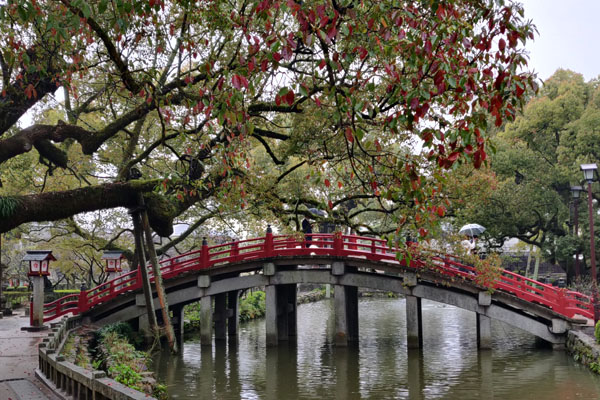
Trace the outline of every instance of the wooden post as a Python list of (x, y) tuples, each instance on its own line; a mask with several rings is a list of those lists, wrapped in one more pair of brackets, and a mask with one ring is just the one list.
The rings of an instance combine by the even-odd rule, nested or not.
[[(142, 208), (141, 214), (142, 220), (142, 227), (145, 234), (146, 244), (154, 274), (155, 284), (159, 302), (161, 307), (161, 311), (167, 338), (171, 352), (175, 354), (178, 352), (178, 348), (174, 330), (171, 321), (167, 297), (164, 288), (162, 278), (162, 274), (160, 270), (160, 266), (158, 262), (150, 228), (148, 216), (145, 208)], [(138, 194), (138, 202), (140, 207), (144, 207), (144, 202), (142, 194)]]
[[(142, 231), (139, 210), (135, 210), (131, 213), (133, 222), (135, 243), (137, 259), (139, 262), (138, 266), (140, 274), (145, 301), (145, 305), (150, 329), (155, 337), (158, 335), (158, 325), (155, 312), (151, 287), (147, 269), (143, 242), (142, 237), (143, 236)], [(157, 344), (160, 346), (160, 340)]]

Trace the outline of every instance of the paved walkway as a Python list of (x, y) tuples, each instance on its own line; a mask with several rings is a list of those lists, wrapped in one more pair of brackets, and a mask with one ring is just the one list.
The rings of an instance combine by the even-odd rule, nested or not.
[(49, 391), (35, 376), (34, 372), (38, 365), (37, 346), (50, 331), (32, 332), (21, 331), (21, 327), (29, 325), (29, 318), (24, 316), (24, 310), (15, 310), (15, 316), (4, 316), (0, 321), (0, 400), (59, 400), (59, 398)]

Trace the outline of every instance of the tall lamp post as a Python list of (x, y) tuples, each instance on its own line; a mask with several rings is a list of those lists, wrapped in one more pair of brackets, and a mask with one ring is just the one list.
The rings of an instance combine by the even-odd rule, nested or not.
[[(574, 205), (574, 227), (575, 237), (579, 238), (578, 223), (578, 207), (580, 195), (583, 190), (582, 186), (572, 186), (571, 189), (572, 197)], [(577, 279), (580, 275), (579, 260), (579, 254), (576, 249), (575, 258), (575, 273)]]
[(594, 178), (594, 174), (597, 169), (597, 165), (594, 163), (592, 164), (582, 164), (580, 167), (584, 174), (584, 178), (587, 182), (588, 186), (587, 190), (588, 192), (588, 209), (589, 219), (590, 241), (590, 261), (592, 277), (592, 299), (594, 310), (594, 325), (598, 320), (599, 315), (597, 307), (597, 283), (596, 262), (595, 247), (594, 224), (594, 219), (592, 201), (592, 192), (591, 185)]

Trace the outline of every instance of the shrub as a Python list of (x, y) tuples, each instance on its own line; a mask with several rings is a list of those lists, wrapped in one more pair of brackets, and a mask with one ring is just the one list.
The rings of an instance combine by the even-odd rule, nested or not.
[(139, 332), (135, 332), (129, 324), (125, 322), (120, 322), (108, 325), (101, 328), (98, 332), (100, 339), (99, 341), (103, 341), (104, 338), (109, 334), (113, 333), (121, 337), (131, 343), (137, 348), (139, 349), (143, 343), (143, 336)]
[(125, 364), (117, 364), (109, 368), (108, 373), (112, 376), (114, 380), (136, 390), (142, 390), (138, 385), (142, 380), (142, 376), (130, 366)]
[(595, 326), (595, 334), (596, 342), (599, 343), (600, 343), (600, 321), (598, 321)]
[(248, 321), (252, 319), (263, 317), (265, 314), (266, 307), (265, 298), (265, 293), (262, 291), (257, 291), (246, 295), (241, 301), (240, 304), (239, 320), (243, 322)]

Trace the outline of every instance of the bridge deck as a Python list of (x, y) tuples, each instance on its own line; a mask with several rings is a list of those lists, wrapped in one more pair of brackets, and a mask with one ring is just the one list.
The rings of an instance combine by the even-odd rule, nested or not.
[[(265, 237), (254, 238), (213, 246), (204, 245), (201, 249), (161, 261), (161, 272), (164, 279), (172, 279), (183, 274), (208, 270), (212, 273), (227, 269), (230, 265), (258, 261), (266, 262), (284, 257), (289, 259), (327, 256), (342, 259), (360, 259), (399, 268), (432, 272), (452, 281), (469, 281), (481, 286), (508, 293), (524, 301), (541, 305), (569, 319), (579, 316), (593, 319), (593, 306), (591, 298), (580, 293), (547, 285), (503, 269), (497, 278), (488, 283), (488, 275), (479, 273), (475, 267), (460, 263), (458, 259), (452, 256), (431, 252), (421, 252), (410, 257), (402, 251), (391, 250), (386, 241), (380, 239), (353, 235), (325, 234), (312, 234), (310, 241), (300, 241), (292, 237), (267, 233)], [(107, 303), (122, 294), (141, 290), (142, 284), (141, 273), (139, 269), (115, 278), (87, 291), (69, 295), (50, 303), (44, 304), (44, 323), (69, 313), (78, 314), (89, 311), (100, 304)], [(152, 269), (148, 268), (149, 273), (152, 278)]]

